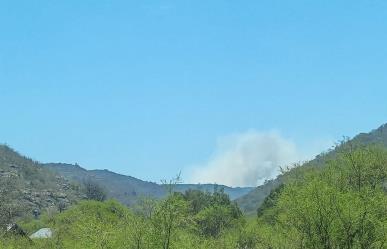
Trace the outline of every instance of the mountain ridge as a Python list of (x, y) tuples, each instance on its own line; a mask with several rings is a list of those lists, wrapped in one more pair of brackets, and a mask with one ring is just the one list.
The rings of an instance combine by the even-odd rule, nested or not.
[[(121, 174), (105, 169), (101, 170), (102, 169), (87, 170), (78, 165), (59, 163), (50, 163), (44, 165), (49, 169), (71, 181), (71, 180), (80, 183), (86, 180), (93, 180), (106, 190), (108, 198), (114, 198), (127, 205), (133, 205), (142, 196), (157, 198), (163, 198), (167, 193), (163, 185), (152, 182), (142, 180), (134, 177)], [(212, 192), (216, 189), (222, 189), (229, 195), (231, 199), (235, 199), (249, 192), (254, 188), (248, 187), (239, 187), (235, 188), (217, 184), (176, 184), (174, 190), (177, 192), (184, 192), (189, 189), (206, 191), (207, 192)]]
[[(83, 183), (87, 180), (92, 180), (101, 185), (106, 192), (108, 198), (114, 198), (126, 205), (130, 206), (134, 204), (142, 197), (149, 197), (159, 199), (167, 195), (167, 191), (163, 185), (141, 180), (134, 177), (116, 173), (107, 169), (101, 170), (97, 169), (93, 170), (88, 170), (76, 164), (60, 163), (41, 163), (31, 159), (23, 155), (7, 145), (0, 143), (0, 191), (5, 190), (11, 179), (15, 193), (13, 196), (8, 198), (15, 206), (23, 207), (23, 213), (30, 213), (36, 209), (41, 210), (49, 208), (58, 208), (62, 205), (69, 206), (81, 200), (87, 198), (83, 192)], [(177, 192), (183, 192), (189, 189), (195, 189), (210, 192), (223, 188), (225, 192), (229, 194), (233, 200), (249, 192), (253, 188), (232, 188), (227, 186), (214, 184), (177, 184), (174, 190)]]

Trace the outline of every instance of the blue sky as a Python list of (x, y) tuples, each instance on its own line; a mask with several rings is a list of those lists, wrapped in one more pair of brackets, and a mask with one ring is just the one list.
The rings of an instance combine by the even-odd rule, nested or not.
[(387, 121), (387, 2), (381, 0), (363, 1), (144, 1), (70, 1), (1, 1), (0, 7), (0, 104), (2, 108), (0, 122), (0, 141), (33, 158), (45, 162), (76, 162), (87, 168), (107, 168), (114, 171), (153, 181), (171, 177), (182, 169), (184, 179), (190, 179), (190, 168), (197, 164), (204, 165), (218, 154), (219, 140), (238, 134), (255, 132), (254, 139), (267, 138), (263, 133), (275, 134), (295, 145), (302, 155), (311, 155), (328, 147), (332, 141), (376, 128)]

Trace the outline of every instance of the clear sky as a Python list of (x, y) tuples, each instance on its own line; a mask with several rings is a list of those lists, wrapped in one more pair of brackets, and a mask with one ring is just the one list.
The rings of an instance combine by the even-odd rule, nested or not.
[(279, 1), (273, 0), (261, 1), (94, 1), (5, 1), (0, 2), (0, 141), (39, 161), (77, 163), (89, 169), (102, 168), (152, 181), (171, 177), (182, 169), (184, 180), (191, 179), (190, 170), (195, 165), (208, 165), (219, 157), (219, 140), (245, 144), (247, 134), (259, 141), (257, 148), (265, 147), (266, 141), (276, 139), (291, 145), (304, 156), (319, 152), (344, 135), (349, 136), (376, 128), (387, 120), (387, 0), (318, 1)]

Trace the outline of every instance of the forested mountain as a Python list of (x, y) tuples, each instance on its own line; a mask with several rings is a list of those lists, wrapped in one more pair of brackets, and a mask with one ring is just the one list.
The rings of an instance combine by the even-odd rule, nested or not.
[[(280, 186), (284, 181), (284, 175), (279, 175), (276, 179), (268, 180), (262, 185), (257, 187), (251, 191), (247, 194), (235, 200), (243, 211), (250, 214), (256, 213), (257, 209), (261, 206), (265, 199), (272, 191)], [(363, 145), (378, 144), (387, 147), (387, 123), (368, 133), (361, 133), (357, 135), (352, 139), (347, 141), (353, 144), (359, 145)], [(328, 161), (334, 158), (338, 151), (340, 151), (343, 145), (337, 145), (334, 149), (327, 152), (322, 153), (317, 156), (312, 160), (303, 164), (301, 167), (305, 167), (322, 166)]]

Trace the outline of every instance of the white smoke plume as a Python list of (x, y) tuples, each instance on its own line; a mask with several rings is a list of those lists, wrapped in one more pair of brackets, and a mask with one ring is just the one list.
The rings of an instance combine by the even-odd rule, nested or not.
[(210, 159), (206, 163), (194, 166), (191, 176), (191, 182), (196, 183), (216, 183), (231, 186), (256, 186), (262, 184), (266, 179), (270, 179), (278, 175), (281, 166), (288, 166), (293, 163), (300, 161), (302, 159), (297, 149), (295, 144), (291, 141), (282, 137), (278, 132), (258, 132), (253, 130), (248, 132), (231, 135), (218, 140), (216, 151)]

